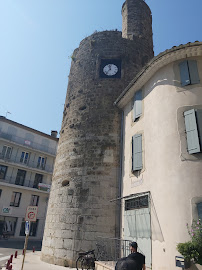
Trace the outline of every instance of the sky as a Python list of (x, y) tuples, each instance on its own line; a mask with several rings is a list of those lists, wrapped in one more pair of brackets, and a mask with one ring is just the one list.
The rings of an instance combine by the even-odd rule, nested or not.
[[(48, 134), (53, 130), (60, 131), (62, 120), (62, 116), (65, 99), (72, 54), (75, 48), (79, 46), (80, 41), (91, 34), (96, 31), (112, 30), (117, 29), (121, 31), (122, 26), (121, 7), (125, 0), (0, 0), (0, 115), (5, 116), (9, 119), (38, 130)], [(202, 0), (145, 0), (152, 10), (153, 20), (154, 54), (156, 55), (163, 51), (172, 47), (189, 42), (202, 41), (202, 15), (201, 17), (202, 4)]]

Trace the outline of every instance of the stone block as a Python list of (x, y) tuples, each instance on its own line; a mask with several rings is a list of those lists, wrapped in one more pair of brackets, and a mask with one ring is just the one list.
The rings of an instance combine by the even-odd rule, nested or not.
[(85, 232), (84, 235), (84, 239), (90, 241), (94, 241), (95, 237), (95, 234), (92, 232)]
[(51, 241), (51, 246), (55, 248), (56, 249), (61, 249), (63, 246), (63, 239), (57, 238), (53, 238)]
[(63, 247), (66, 249), (72, 250), (73, 246), (73, 240), (71, 239), (64, 239), (64, 242)]

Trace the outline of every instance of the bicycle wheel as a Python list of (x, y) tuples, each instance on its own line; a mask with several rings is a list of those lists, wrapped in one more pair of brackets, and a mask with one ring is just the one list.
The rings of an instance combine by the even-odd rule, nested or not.
[(87, 260), (85, 257), (81, 262), (81, 269), (84, 270), (94, 270), (95, 268), (95, 264), (93, 258), (89, 258), (91, 259), (87, 258)]
[(83, 256), (79, 256), (76, 262), (76, 269), (78, 270), (83, 269), (81, 270), (85, 269), (83, 267), (84, 263), (83, 260), (84, 262), (84, 257)]

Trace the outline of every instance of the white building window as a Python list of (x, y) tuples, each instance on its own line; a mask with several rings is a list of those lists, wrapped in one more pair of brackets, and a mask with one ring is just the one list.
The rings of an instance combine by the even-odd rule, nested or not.
[(5, 179), (6, 174), (7, 170), (7, 166), (0, 165), (0, 179)]
[(197, 207), (198, 217), (201, 221), (202, 219), (202, 202), (201, 202), (197, 204)]
[(39, 198), (40, 197), (36, 195), (32, 195), (31, 198), (30, 206), (38, 206)]
[(12, 147), (4, 145), (2, 151), (2, 157), (6, 159), (10, 159), (11, 157), (12, 151)]
[(24, 152), (24, 150), (21, 154), (20, 162), (26, 164), (28, 164), (29, 159), (29, 155), (31, 155), (27, 152)]
[(22, 193), (17, 192), (13, 192), (10, 204), (10, 206), (19, 207)]
[(37, 167), (38, 168), (45, 169), (46, 161), (46, 157), (39, 156), (38, 158)]

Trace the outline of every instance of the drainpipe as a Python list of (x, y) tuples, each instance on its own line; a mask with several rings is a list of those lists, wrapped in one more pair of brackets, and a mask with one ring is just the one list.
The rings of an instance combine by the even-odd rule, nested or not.
[[(120, 148), (120, 166), (119, 173), (118, 192), (118, 198), (121, 198), (122, 196), (122, 170), (123, 154), (123, 121), (124, 123), (123, 118), (124, 113), (122, 110), (121, 115), (121, 131)], [(122, 219), (122, 215), (121, 200), (118, 200), (118, 223), (119, 221), (118, 230), (118, 237), (121, 238), (121, 229)]]

